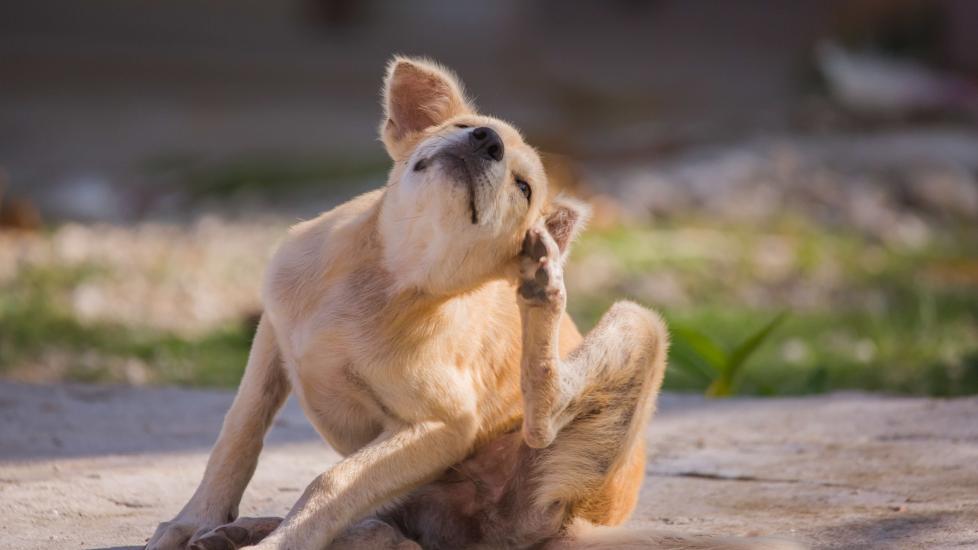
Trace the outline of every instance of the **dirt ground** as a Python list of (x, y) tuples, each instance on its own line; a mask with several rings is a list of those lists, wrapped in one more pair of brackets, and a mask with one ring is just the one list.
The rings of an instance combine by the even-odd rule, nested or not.
[[(777, 534), (809, 542), (814, 548), (978, 548), (978, 398), (948, 400), (880, 397), (861, 394), (836, 394), (794, 399), (735, 399), (709, 402), (694, 396), (665, 395), (649, 430), (650, 462), (639, 508), (632, 521), (681, 531), (739, 534)], [(71, 385), (39, 386), (0, 382), (0, 547), (21, 549), (62, 548), (138, 548), (161, 520), (170, 518), (190, 495), (204, 467), (206, 455), (232, 397), (231, 392)], [(276, 422), (257, 473), (242, 503), (242, 515), (282, 515), (311, 478), (339, 457), (317, 438), (295, 403), (290, 403)]]

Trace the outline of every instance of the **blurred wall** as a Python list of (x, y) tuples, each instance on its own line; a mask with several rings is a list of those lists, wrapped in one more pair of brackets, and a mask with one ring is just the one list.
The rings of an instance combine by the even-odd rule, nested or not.
[[(546, 1), (448, 2), (189, 0), (102, 1), (38, 0), (0, 5), (0, 171), (11, 189), (43, 198), (49, 191), (95, 180), (114, 185), (150, 184), (143, 167), (157, 159), (183, 155), (210, 159), (233, 158), (251, 154), (316, 155), (381, 155), (374, 133), (380, 111), (376, 98), (384, 63), (394, 52), (432, 56), (458, 70), (481, 107), (518, 123), (545, 149), (585, 156), (624, 150), (642, 151), (664, 141), (725, 138), (784, 129), (812, 86), (810, 52), (813, 42), (836, 31), (852, 14), (852, 3), (822, 0), (713, 2), (615, 0), (606, 2)], [(974, 4), (960, 0), (935, 3), (946, 13), (965, 13), (967, 17), (950, 17), (952, 62), (974, 70), (975, 61)], [(878, 2), (856, 2), (871, 12), (887, 9)]]

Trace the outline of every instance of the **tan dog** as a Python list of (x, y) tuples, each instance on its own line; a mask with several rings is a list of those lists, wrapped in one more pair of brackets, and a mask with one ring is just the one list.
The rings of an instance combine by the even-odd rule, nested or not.
[[(245, 374), (197, 492), (173, 521), (162, 523), (147, 546), (151, 549), (256, 547), (294, 550), (332, 548), (518, 548), (538, 547), (615, 548), (627, 545), (669, 548), (720, 547), (723, 541), (589, 527), (621, 524), (633, 510), (644, 473), (644, 434), (664, 373), (668, 334), (655, 313), (631, 303), (617, 303), (583, 340), (564, 310), (563, 262), (569, 245), (588, 215), (585, 206), (567, 199), (550, 200), (540, 158), (512, 126), (476, 113), (452, 74), (431, 62), (397, 58), (389, 66), (384, 89), (386, 113), (380, 133), (394, 164), (388, 184), (295, 227), (269, 266), (263, 291), (264, 310)], [(235, 519), (240, 498), (256, 466), (264, 435), (291, 388), (319, 433), (346, 457), (313, 480), (286, 518)], [(760, 541), (728, 542), (730, 547), (759, 547)]]

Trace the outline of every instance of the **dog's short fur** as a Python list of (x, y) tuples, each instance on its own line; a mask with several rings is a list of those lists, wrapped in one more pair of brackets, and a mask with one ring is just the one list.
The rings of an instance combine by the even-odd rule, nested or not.
[[(694, 547), (727, 543), (650, 532), (602, 530), (590, 526), (621, 524), (633, 510), (644, 473), (644, 434), (664, 373), (668, 333), (657, 314), (625, 301), (614, 305), (585, 339), (566, 314), (562, 268), (568, 247), (588, 215), (586, 207), (569, 199), (551, 199), (539, 156), (508, 123), (476, 113), (453, 74), (429, 61), (397, 58), (389, 64), (384, 87), (385, 116), (379, 132), (394, 163), (387, 185), (294, 227), (269, 266), (263, 291), (264, 314), (257, 331), (246, 371), (198, 490), (173, 521), (162, 523), (147, 548), (233, 548), (250, 544), (275, 549), (368, 548), (547, 548)], [(264, 434), (291, 390), (318, 431), (345, 458), (313, 480), (286, 518), (236, 518), (239, 500), (256, 466)]]

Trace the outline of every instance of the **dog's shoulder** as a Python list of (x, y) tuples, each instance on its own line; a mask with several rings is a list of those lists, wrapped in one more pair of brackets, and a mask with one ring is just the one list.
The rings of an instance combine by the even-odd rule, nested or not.
[(303, 303), (307, 303), (339, 273), (348, 272), (356, 268), (356, 264), (370, 261), (371, 255), (366, 253), (376, 235), (377, 215), (384, 190), (379, 189), (361, 195), (328, 211), (313, 219), (301, 222), (293, 226), (273, 256), (265, 275), (263, 290), (263, 298), (266, 308), (278, 306), (294, 309)]

